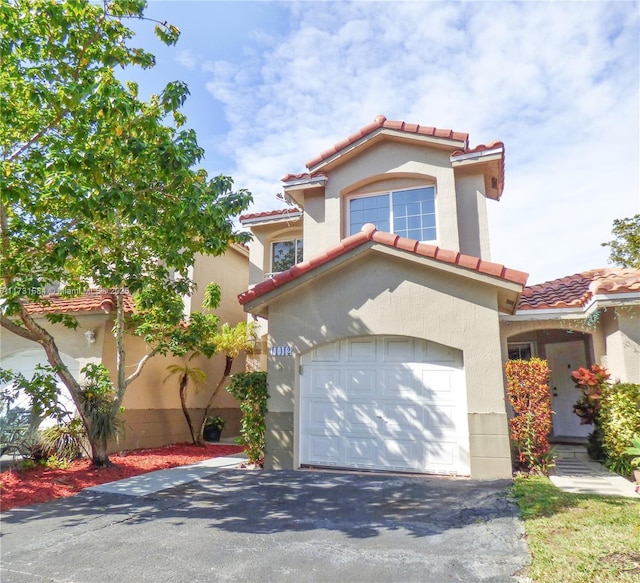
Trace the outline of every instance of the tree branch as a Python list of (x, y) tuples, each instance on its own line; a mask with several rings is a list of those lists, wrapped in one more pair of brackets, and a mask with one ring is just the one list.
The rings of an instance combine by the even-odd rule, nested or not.
[(157, 354), (158, 350), (157, 348), (151, 351), (150, 353), (145, 355), (140, 361), (137, 366), (135, 371), (128, 377), (125, 379), (124, 384), (125, 388), (134, 380), (139, 376), (147, 362), (153, 357)]
[(0, 325), (8, 330), (14, 334), (26, 339), (34, 342), (41, 343), (41, 337), (35, 333), (22, 326), (20, 326), (10, 319), (4, 315), (0, 315)]

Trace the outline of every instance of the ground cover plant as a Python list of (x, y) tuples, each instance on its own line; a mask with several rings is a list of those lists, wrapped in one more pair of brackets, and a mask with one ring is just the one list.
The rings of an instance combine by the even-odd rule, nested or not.
[(545, 476), (522, 476), (516, 478), (513, 491), (526, 531), (527, 543), (532, 556), (532, 563), (525, 574), (535, 583), (584, 583), (635, 582), (640, 580), (640, 506), (636, 499), (565, 493), (554, 486)]
[(204, 459), (219, 457), (241, 452), (243, 448), (235, 445), (210, 444), (203, 447), (190, 444), (176, 444), (160, 448), (134, 451), (112, 456), (114, 464), (107, 468), (95, 469), (88, 459), (62, 463), (55, 467), (55, 463), (48, 466), (31, 463), (25, 469), (12, 469), (0, 473), (0, 499), (2, 511), (17, 507), (46, 502), (56, 498), (72, 496), (87, 487), (118, 480), (158, 470), (195, 463)]

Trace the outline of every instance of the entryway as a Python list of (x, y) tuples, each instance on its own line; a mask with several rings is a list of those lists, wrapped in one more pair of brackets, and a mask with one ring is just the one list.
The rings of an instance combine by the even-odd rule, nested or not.
[(546, 359), (550, 368), (550, 387), (552, 396), (553, 424), (553, 435), (556, 440), (563, 438), (586, 438), (593, 429), (591, 425), (580, 425), (580, 418), (573, 412), (573, 407), (581, 395), (571, 378), (571, 372), (586, 366), (585, 344), (582, 340), (545, 344)]

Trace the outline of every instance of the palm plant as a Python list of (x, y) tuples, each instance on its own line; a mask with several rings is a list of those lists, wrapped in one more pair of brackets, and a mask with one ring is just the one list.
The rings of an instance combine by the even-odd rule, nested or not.
[(205, 382), (207, 375), (205, 371), (198, 367), (190, 367), (189, 362), (200, 353), (195, 352), (181, 365), (175, 364), (167, 366), (168, 376), (164, 379), (164, 383), (171, 377), (175, 375), (179, 375), (179, 394), (181, 406), (185, 419), (188, 425), (191, 437), (192, 443), (196, 444), (197, 442), (193, 423), (186, 403), (187, 389), (190, 382), (197, 388)]

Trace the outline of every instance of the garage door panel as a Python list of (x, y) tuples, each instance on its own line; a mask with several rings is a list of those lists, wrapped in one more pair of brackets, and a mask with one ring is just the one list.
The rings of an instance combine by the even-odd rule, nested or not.
[(348, 368), (346, 372), (345, 382), (347, 395), (351, 398), (374, 398), (378, 392), (377, 385), (378, 372), (372, 368)]
[(425, 394), (428, 398), (441, 400), (449, 398), (455, 401), (456, 397), (453, 393), (453, 380), (451, 371), (439, 369), (421, 369), (421, 384), (424, 388)]
[(300, 463), (335, 467), (360, 468), (424, 473), (469, 474), (469, 445), (462, 355), (459, 351), (414, 338), (373, 336), (340, 341), (323, 353), (338, 355), (339, 361), (316, 362), (317, 352), (303, 355), (300, 397)]
[(312, 368), (308, 370), (311, 377), (311, 395), (314, 396), (346, 399), (346, 395), (341, 378), (342, 370), (339, 368), (328, 367), (324, 368)]
[(402, 363), (407, 362), (412, 362), (416, 360), (415, 355), (413, 339), (407, 338), (385, 338), (383, 341), (383, 362), (398, 362)]
[(344, 414), (342, 410), (336, 407), (334, 402), (315, 400), (309, 400), (305, 405), (306, 415), (303, 415), (303, 422), (310, 432), (314, 434), (319, 434), (330, 433), (336, 435), (342, 433), (344, 425)]
[(311, 362), (340, 362), (340, 343), (330, 343), (319, 347), (312, 351), (310, 358)]
[(374, 337), (365, 339), (349, 340), (346, 341), (346, 361), (369, 362), (376, 362), (377, 358), (377, 343)]
[(308, 455), (309, 463), (326, 466), (337, 466), (340, 458), (340, 437), (315, 436), (314, 439), (309, 441), (308, 446)]
[(405, 435), (408, 437), (414, 435), (420, 437), (424, 436), (424, 421), (423, 417), (424, 407), (415, 405), (384, 404), (381, 408), (383, 420), (382, 426), (384, 431), (390, 436), (396, 438)]
[(378, 430), (378, 424), (376, 414), (376, 407), (374, 403), (357, 403), (350, 402), (344, 407), (346, 424), (345, 429), (348, 434), (370, 435), (374, 436)]
[(455, 432), (456, 428), (456, 409), (452, 406), (444, 406), (432, 406), (425, 410), (425, 424), (434, 431), (437, 429), (442, 436), (446, 431)]
[(420, 472), (424, 466), (425, 459), (423, 443), (412, 440), (394, 440), (385, 442), (382, 452), (382, 457), (381, 464), (385, 470), (394, 471)]
[(448, 469), (455, 465), (457, 452), (458, 448), (458, 444), (454, 442), (448, 442), (440, 441), (436, 444), (432, 443), (426, 445), (427, 464), (433, 468)]
[(349, 467), (364, 469), (375, 469), (378, 465), (378, 445), (376, 437), (367, 439), (359, 438), (345, 438), (344, 443), (344, 449), (346, 466)]
[(385, 367), (381, 372), (381, 397), (399, 398), (413, 400), (419, 400), (424, 398), (423, 390), (420, 380), (416, 375), (414, 371), (406, 367), (398, 366), (390, 368)]

